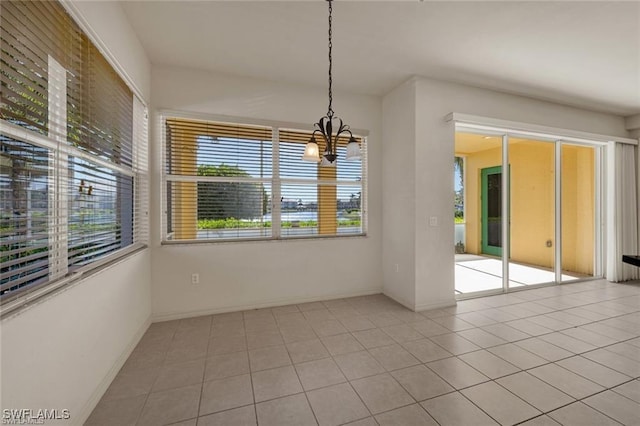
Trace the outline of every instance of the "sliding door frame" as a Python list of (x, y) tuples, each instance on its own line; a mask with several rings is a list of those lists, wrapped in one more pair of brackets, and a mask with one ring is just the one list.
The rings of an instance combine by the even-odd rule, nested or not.
[[(508, 170), (509, 160), (509, 137), (515, 137), (532, 139), (554, 144), (554, 164), (555, 168), (554, 185), (555, 190), (554, 199), (554, 236), (555, 240), (554, 255), (554, 273), (555, 281), (514, 288), (509, 288), (510, 220), (502, 220), (502, 289), (493, 289), (455, 296), (460, 299), (525, 290), (531, 288), (602, 279), (604, 275), (604, 231), (604, 215), (605, 209), (604, 198), (606, 163), (606, 146), (616, 142), (638, 144), (637, 140), (588, 133), (550, 127), (505, 121), (456, 113), (451, 113), (446, 120), (454, 123), (455, 132), (465, 132), (479, 134), (502, 135), (502, 168)], [(562, 148), (565, 144), (589, 147), (594, 148), (594, 237), (593, 276), (569, 281), (562, 281)], [(510, 218), (510, 180), (504, 172), (502, 178), (502, 210), (503, 218)]]

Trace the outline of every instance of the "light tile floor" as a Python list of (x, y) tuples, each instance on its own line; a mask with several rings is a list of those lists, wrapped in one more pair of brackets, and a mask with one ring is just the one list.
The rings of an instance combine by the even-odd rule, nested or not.
[(87, 421), (86, 425), (168, 425), (197, 426), (290, 425), (489, 425), (502, 424), (545, 425), (640, 424), (640, 284), (612, 284), (605, 281), (591, 281), (461, 301), (455, 307), (414, 313), (382, 295), (350, 298), (215, 315), (152, 324)]

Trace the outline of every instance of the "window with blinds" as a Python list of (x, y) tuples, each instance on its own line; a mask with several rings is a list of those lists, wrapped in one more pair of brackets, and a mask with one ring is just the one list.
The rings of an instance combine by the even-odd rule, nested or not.
[(62, 278), (80, 274), (145, 243), (148, 237), (147, 218), (148, 203), (147, 126), (146, 109), (59, 2), (9, 1), (0, 3), (0, 193), (0, 302), (18, 301), (25, 294), (42, 289)]
[[(243, 239), (270, 239), (348, 235), (361, 235), (365, 233), (365, 185), (366, 161), (344, 162), (348, 138), (341, 139), (338, 144), (339, 161), (334, 168), (301, 161), (305, 146), (311, 136), (311, 132), (273, 127), (168, 117), (164, 119), (165, 139), (165, 212), (164, 241), (230, 240)], [(361, 148), (365, 150), (365, 138), (358, 138)]]

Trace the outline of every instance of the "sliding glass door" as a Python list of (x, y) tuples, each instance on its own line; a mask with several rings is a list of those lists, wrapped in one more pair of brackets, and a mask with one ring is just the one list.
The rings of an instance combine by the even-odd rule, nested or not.
[(566, 141), (559, 138), (539, 137), (508, 132), (502, 134), (458, 127), (455, 138), (455, 241), (456, 253), (455, 284), (456, 294), (463, 297), (470, 294), (499, 292), (546, 284), (555, 284), (593, 277), (601, 274), (600, 200), (600, 166), (603, 149), (601, 145)]

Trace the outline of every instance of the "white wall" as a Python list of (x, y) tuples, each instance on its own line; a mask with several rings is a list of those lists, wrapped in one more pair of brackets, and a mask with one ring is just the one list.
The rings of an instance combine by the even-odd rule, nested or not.
[(413, 310), (415, 303), (415, 231), (412, 225), (415, 221), (415, 131), (416, 127), (415, 104), (415, 81), (408, 81), (397, 88), (383, 99), (383, 141), (382, 153), (384, 160), (382, 165), (383, 173), (383, 251), (381, 261), (384, 279), (384, 293)]
[[(150, 250), (146, 249), (75, 284), (12, 317), (1, 320), (1, 374), (2, 408), (53, 408), (70, 410), (72, 424), (82, 424), (86, 419), (139, 338), (148, 326), (151, 314), (150, 263)], [(68, 4), (73, 15), (82, 14), (81, 21), (91, 26), (91, 32), (102, 37), (108, 51), (123, 68), (138, 92), (149, 100), (150, 65), (119, 4), (112, 2), (77, 2)]]
[[(503, 93), (419, 77), (399, 87), (383, 98), (385, 116), (394, 110), (408, 115), (407, 106), (413, 103), (409, 95), (403, 95), (405, 103), (386, 109), (393, 104), (391, 100), (401, 92), (405, 93), (407, 84), (415, 84), (415, 137), (412, 143), (399, 143), (385, 139), (385, 146), (393, 144), (394, 149), (400, 149), (405, 154), (397, 154), (388, 168), (400, 169), (407, 166), (401, 158), (415, 155), (415, 174), (411, 182), (415, 187), (415, 221), (412, 227), (415, 237), (415, 308), (420, 310), (454, 303), (454, 245), (453, 241), (454, 225), (452, 221), (454, 132), (452, 124), (445, 122), (445, 117), (452, 112), (456, 112), (501, 119), (622, 137), (628, 137), (623, 118)], [(406, 214), (393, 209), (385, 209), (385, 223), (406, 220)], [(385, 135), (392, 135), (406, 130), (399, 128), (404, 123), (399, 122), (384, 130)], [(394, 247), (390, 233), (385, 232), (384, 246)], [(439, 226), (429, 226), (429, 216), (438, 216)], [(385, 258), (385, 279), (391, 261)], [(404, 252), (390, 254), (396, 257), (412, 255)], [(385, 184), (385, 201), (391, 188)], [(384, 175), (385, 182), (392, 178)]]
[[(355, 129), (369, 130), (369, 190), (368, 194), (369, 218), (368, 236), (364, 238), (347, 238), (283, 241), (212, 243), (189, 245), (160, 245), (159, 236), (161, 224), (160, 176), (161, 165), (158, 110), (169, 110), (299, 123), (308, 127), (326, 113), (327, 101), (326, 88), (299, 86), (186, 69), (152, 67), (153, 116), (152, 126), (152, 234), (156, 236), (152, 244), (153, 314), (155, 319), (175, 318), (213, 312), (380, 292), (382, 288), (381, 250), (381, 103), (379, 98), (347, 94), (335, 89), (333, 106), (337, 114)], [(192, 273), (199, 273), (201, 285), (190, 284)]]

